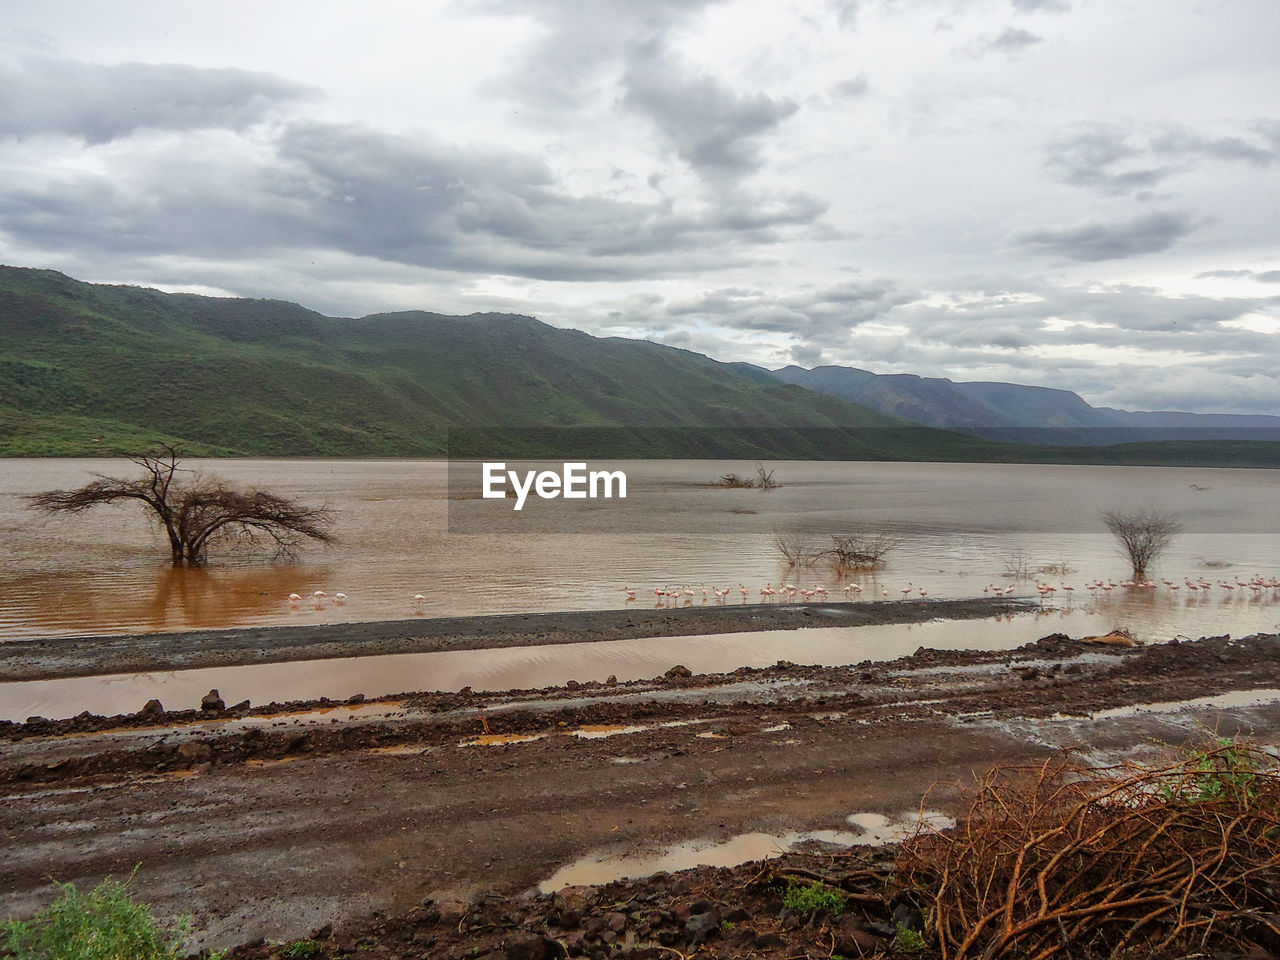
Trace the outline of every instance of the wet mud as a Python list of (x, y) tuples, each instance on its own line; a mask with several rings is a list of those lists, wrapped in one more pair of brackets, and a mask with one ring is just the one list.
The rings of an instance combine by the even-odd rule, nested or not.
[[(53, 898), (50, 877), (89, 884), (139, 868), (136, 892), (163, 913), (192, 912), (198, 932), (195, 947), (236, 947), (264, 937), (282, 943), (321, 931), (325, 957), (359, 945), (372, 956), (507, 955), (506, 941), (563, 900), (537, 891), (561, 870), (581, 861), (636, 863), (673, 850), (721, 848), (746, 835), (836, 837), (922, 807), (955, 817), (961, 788), (993, 763), (1041, 758), (1068, 747), (1102, 762), (1241, 731), (1266, 744), (1280, 743), (1280, 637), (1219, 638), (1137, 647), (1101, 646), (1056, 634), (1012, 651), (920, 651), (899, 660), (830, 668), (788, 664), (702, 676), (676, 668), (647, 681), (577, 683), (537, 690), (412, 694), (381, 701), (325, 701), (0, 725), (0, 830), (7, 864), (0, 883), (0, 915), (27, 915)], [(652, 898), (676, 918), (713, 876), (662, 875), (589, 891), (577, 922), (606, 915), (618, 897)], [(602, 956), (615, 953), (601, 930), (559, 925), (548, 936)], [(758, 956), (786, 956), (801, 941), (754, 920), (727, 922), (782, 938)], [(644, 910), (626, 920), (614, 940), (659, 929)], [(244, 958), (280, 955), (266, 942), (238, 951)], [(1137, 704), (1161, 704), (1160, 710), (1114, 711)]]

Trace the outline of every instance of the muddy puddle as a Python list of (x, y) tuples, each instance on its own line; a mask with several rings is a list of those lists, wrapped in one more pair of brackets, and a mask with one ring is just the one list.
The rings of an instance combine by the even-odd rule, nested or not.
[(605, 884), (616, 880), (642, 878), (661, 872), (674, 872), (699, 866), (730, 867), (751, 861), (775, 858), (805, 843), (822, 843), (845, 847), (887, 845), (911, 837), (920, 829), (944, 829), (954, 826), (954, 820), (938, 812), (910, 812), (894, 818), (875, 813), (858, 813), (847, 818), (850, 830), (820, 830), (779, 834), (755, 832), (738, 835), (723, 841), (696, 839), (671, 846), (651, 854), (621, 853), (590, 855), (563, 867), (538, 886), (541, 892), (550, 893), (568, 886)]
[(603, 681), (612, 675), (623, 681), (656, 677), (678, 663), (697, 673), (729, 672), (740, 666), (765, 667), (781, 661), (832, 666), (875, 660), (890, 660), (913, 653), (920, 646), (948, 649), (1010, 649), (1061, 628), (1085, 634), (1094, 626), (1081, 614), (1081, 623), (1062, 624), (1058, 615), (1048, 622), (1039, 613), (993, 619), (768, 631), (413, 654), (403, 654), (4, 683), (0, 685), (0, 718), (19, 722), (31, 716), (61, 719), (85, 710), (102, 715), (130, 714), (154, 697), (170, 710), (196, 708), (205, 692), (216, 688), (228, 704), (249, 700), (254, 704), (326, 698), (341, 701), (359, 693), (372, 698), (413, 691), (434, 691), (531, 689), (577, 681)]
[[(1227, 693), (1183, 700), (1134, 704), (1098, 711), (1091, 715), (1092, 720), (1099, 720), (1134, 717), (1146, 714), (1162, 714), (1207, 709), (1228, 709), (1258, 706), (1280, 701), (1280, 689), (1274, 688), (1255, 689), (1232, 691)], [(1053, 719), (1078, 719), (1058, 713)]]

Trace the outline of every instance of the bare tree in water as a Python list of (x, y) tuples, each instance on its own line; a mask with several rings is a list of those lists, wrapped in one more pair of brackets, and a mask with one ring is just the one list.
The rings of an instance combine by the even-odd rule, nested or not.
[(1101, 515), (1108, 530), (1117, 538), (1132, 564), (1132, 576), (1134, 580), (1146, 580), (1148, 568), (1181, 530), (1181, 524), (1171, 515), (1155, 511), (1140, 511), (1125, 513), (1110, 510)]
[(299, 543), (308, 539), (327, 544), (337, 542), (329, 530), (333, 514), (327, 507), (315, 508), (263, 491), (234, 489), (221, 480), (179, 468), (179, 452), (166, 445), (160, 452), (127, 458), (142, 468), (142, 475), (132, 479), (96, 475), (93, 481), (76, 489), (46, 491), (26, 498), (32, 507), (51, 513), (79, 513), (100, 505), (129, 500), (141, 501), (168, 535), (173, 567), (203, 565), (210, 544), (235, 540), (274, 548), (276, 553), (291, 556)]

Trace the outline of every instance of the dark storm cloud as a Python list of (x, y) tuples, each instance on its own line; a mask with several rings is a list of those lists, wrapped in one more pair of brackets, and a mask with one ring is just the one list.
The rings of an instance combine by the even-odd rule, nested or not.
[(695, 170), (718, 174), (747, 174), (759, 165), (760, 138), (772, 132), (798, 109), (796, 102), (759, 93), (739, 93), (708, 74), (696, 73), (674, 58), (657, 42), (648, 42), (633, 51), (623, 75), (624, 103), (651, 120), (664, 140)]
[(1050, 142), (1047, 148), (1046, 164), (1062, 182), (1115, 194), (1146, 190), (1201, 161), (1243, 162), (1256, 167), (1268, 167), (1280, 161), (1280, 138), (1273, 123), (1253, 123), (1247, 135), (1209, 136), (1179, 127), (1166, 127), (1152, 131), (1137, 131), (1114, 124), (1097, 123), (1078, 128)]
[(1065, 227), (1054, 227), (1025, 232), (1016, 238), (1027, 246), (1041, 249), (1073, 260), (1090, 262), (1141, 256), (1166, 250), (1190, 233), (1195, 227), (1191, 217), (1184, 213), (1168, 212), (1153, 212), (1118, 222), (1093, 222)]
[(645, 203), (566, 193), (542, 159), (512, 152), (452, 149), (349, 125), (297, 123), (281, 127), (268, 155), (180, 147), (123, 177), (100, 174), (54, 175), (11, 186), (0, 198), (0, 230), (34, 246), (71, 252), (111, 249), (153, 256), (180, 249), (187, 255), (237, 259), (268, 251), (331, 250), (381, 261), (457, 271), (503, 274), (553, 280), (590, 280), (666, 276), (749, 263), (754, 246), (779, 240), (812, 226), (826, 207), (811, 195), (795, 192), (739, 191), (735, 203), (678, 213), (666, 199)]
[(92, 144), (106, 143), (143, 129), (184, 130), (219, 128), (239, 130), (258, 122), (282, 105), (314, 95), (313, 89), (269, 74), (235, 69), (205, 69), (182, 65), (133, 63), (103, 65), (39, 56), (0, 66), (0, 136), (23, 138), (44, 134), (58, 134), (78, 138)]

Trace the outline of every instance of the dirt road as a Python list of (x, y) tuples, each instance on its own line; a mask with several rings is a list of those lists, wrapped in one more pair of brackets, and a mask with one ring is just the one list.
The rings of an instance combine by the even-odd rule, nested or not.
[[(135, 718), (115, 724), (93, 718), (0, 728), (1, 915), (28, 913), (50, 899), (49, 877), (89, 883), (138, 868), (137, 891), (164, 912), (191, 911), (206, 945), (233, 945), (260, 936), (285, 939), (377, 911), (405, 911), (429, 895), (468, 898), (488, 891), (515, 897), (589, 853), (650, 850), (692, 838), (725, 839), (744, 833), (850, 828), (848, 816), (870, 811), (892, 815), (927, 807), (953, 813), (957, 786), (995, 760), (1032, 759), (1069, 745), (1104, 759), (1242, 729), (1271, 744), (1280, 738), (1280, 638), (1271, 636), (1121, 649), (1053, 638), (1010, 653), (921, 652), (905, 661), (852, 668), (779, 667), (706, 677), (672, 676), (616, 686), (585, 684), (516, 695), (437, 694), (395, 703), (319, 704), (286, 713)], [(1125, 705), (1217, 696), (1217, 701), (1126, 713)]]

